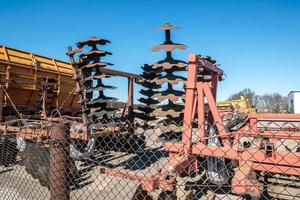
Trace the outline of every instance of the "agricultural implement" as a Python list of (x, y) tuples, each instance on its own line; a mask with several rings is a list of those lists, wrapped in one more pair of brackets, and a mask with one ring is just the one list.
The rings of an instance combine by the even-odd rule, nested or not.
[(247, 100), (244, 96), (240, 96), (240, 97), (241, 98), (237, 99), (222, 101), (218, 101), (217, 104), (218, 111), (223, 121), (230, 121), (232, 117), (237, 114), (242, 114), (246, 115), (250, 113), (254, 113), (256, 112), (255, 108), (252, 108), (248, 99)]
[(0, 46), (0, 119), (2, 121), (6, 121), (20, 118), (19, 114), (22, 114), (22, 117), (28, 119), (40, 119), (41, 116), (46, 117), (51, 113), (53, 109), (60, 109), (61, 114), (74, 115), (80, 111), (77, 98), (74, 92), (75, 85), (72, 79), (72, 68), (69, 63), (36, 54), (31, 53), (4, 46)]
[(182, 176), (200, 174), (204, 171), (208, 179), (214, 184), (220, 187), (227, 184), (231, 185), (232, 192), (241, 196), (248, 195), (255, 197), (261, 196), (265, 182), (261, 182), (262, 174), (275, 175), (295, 176), (296, 177), (300, 175), (300, 155), (299, 148), (292, 148), (289, 144), (283, 145), (287, 141), (299, 142), (300, 138), (300, 132), (299, 128), (300, 114), (250, 114), (245, 118), (237, 118), (224, 125), (217, 108), (216, 99), (218, 82), (222, 79), (223, 71), (214, 64), (203, 57), (195, 54), (190, 54), (188, 58), (189, 62), (188, 69), (188, 77), (186, 83), (186, 93), (183, 129), (181, 141), (170, 141), (164, 143), (164, 148), (169, 155), (167, 164), (162, 167), (159, 173), (145, 177), (141, 177), (134, 174), (117, 171), (105, 168), (102, 172), (110, 175), (129, 179), (139, 181), (143, 189), (148, 192), (161, 189), (172, 195), (176, 189), (176, 180)]
[[(0, 89), (0, 115), (1, 119), (0, 128), (0, 145), (1, 153), (0, 164), (9, 165), (15, 163), (17, 151), (21, 150), (21, 156), (27, 171), (39, 180), (41, 184), (49, 186), (49, 148), (51, 141), (50, 129), (53, 123), (64, 121), (69, 126), (68, 135), (71, 140), (70, 155), (72, 159), (80, 160), (91, 156), (95, 147), (96, 138), (104, 138), (104, 142), (113, 138), (115, 142), (131, 142), (130, 147), (136, 144), (143, 145), (143, 139), (133, 133), (133, 91), (134, 81), (139, 81), (140, 77), (135, 74), (109, 69), (101, 67), (112, 64), (100, 62), (100, 57), (110, 53), (96, 49), (98, 45), (109, 43), (109, 41), (93, 37), (87, 40), (79, 42), (79, 46), (73, 52), (71, 47), (68, 47), (68, 55), (70, 56), (71, 64), (42, 56), (1, 46), (0, 59), (1, 70)], [(115, 103), (116, 99), (104, 96), (103, 89), (111, 89), (115, 87), (102, 85), (102, 78), (115, 76), (128, 78), (128, 102), (120, 106)], [(91, 51), (83, 52), (75, 61), (74, 54), (80, 52), (85, 45), (93, 47)], [(93, 93), (100, 90), (98, 98), (94, 98)], [(117, 112), (121, 112), (120, 117), (111, 116)], [(36, 154), (34, 163), (31, 158), (33, 154)], [(92, 85), (96, 81), (98, 85)], [(83, 117), (79, 117), (81, 112)]]
[[(6, 122), (1, 125), (1, 130), (8, 132), (18, 132), (20, 137), (31, 140), (34, 139), (41, 141), (47, 138), (45, 131), (38, 129), (33, 131), (33, 129), (24, 127), (20, 128), (16, 123), (23, 127), (25, 120), (34, 123), (46, 124), (49, 120), (56, 121), (60, 118), (72, 119), (70, 121), (82, 121), (87, 126), (86, 117), (78, 117), (87, 98), (91, 99), (91, 96), (82, 95), (86, 91), (79, 81), (78, 69), (73, 62), (69, 63), (39, 55), (3, 46), (0, 46), (0, 79), (0, 121)], [(109, 69), (99, 68), (97, 72), (103, 74), (102, 76), (116, 76), (128, 78), (128, 101), (121, 109), (121, 117), (127, 116), (127, 120), (132, 122), (133, 118), (133, 83), (141, 78), (138, 75), (130, 73)], [(76, 139), (88, 140), (90, 136), (88, 131), (79, 132), (73, 131), (70, 137)], [(96, 77), (101, 75), (89, 76), (90, 80), (84, 80), (90, 83), (97, 78)], [(73, 54), (69, 52), (71, 51), (69, 46), (68, 51), (72, 62), (74, 61)], [(89, 88), (89, 94), (93, 90), (97, 90)], [(97, 67), (96, 65), (88, 68), (91, 69)], [(112, 102), (110, 108), (116, 105)]]
[[(168, 195), (176, 194), (177, 180), (183, 177), (190, 177), (204, 174), (211, 183), (218, 187), (229, 186), (232, 192), (240, 196), (247, 195), (254, 197), (261, 196), (268, 181), (287, 176), (289, 180), (299, 179), (300, 171), (300, 148), (296, 148), (300, 140), (300, 114), (261, 114), (249, 113), (245, 115), (236, 115), (225, 123), (218, 108), (216, 100), (218, 83), (223, 79), (223, 71), (209, 58), (194, 54), (189, 54), (188, 62), (172, 59), (171, 52), (175, 49), (185, 49), (184, 45), (173, 43), (170, 38), (170, 30), (177, 29), (168, 23), (160, 28), (165, 31), (166, 41), (152, 50), (166, 50), (166, 58), (152, 65), (145, 65), (143, 79), (156, 77), (155, 80), (141, 80), (139, 75), (108, 69), (111, 64), (102, 61), (102, 57), (112, 54), (98, 47), (111, 43), (107, 40), (94, 37), (79, 42), (74, 49), (69, 46), (67, 51), (71, 64), (33, 54), (1, 46), (0, 59), (1, 68), (0, 91), (0, 117), (3, 122), (0, 127), (5, 139), (0, 141), (0, 145), (10, 143), (13, 149), (3, 150), (12, 153), (11, 157), (16, 157), (16, 144), (21, 148), (24, 143), (31, 143), (33, 147), (23, 159), (25, 163), (32, 165), (28, 170), (30, 174), (47, 171), (43, 165), (50, 163), (42, 161), (49, 155), (48, 149), (51, 143), (51, 137), (48, 126), (54, 122), (67, 121), (69, 126), (68, 133), (72, 144), (68, 150), (72, 158), (79, 160), (91, 156), (95, 146), (95, 138), (121, 138), (118, 142), (122, 145), (131, 138), (136, 145), (144, 147), (144, 138), (136, 134), (133, 107), (133, 87), (134, 81), (142, 83), (151, 89), (140, 92), (148, 98), (141, 101), (144, 105), (138, 108), (144, 113), (143, 119), (149, 120), (163, 117), (165, 121), (172, 122), (176, 117), (176, 124), (182, 128), (181, 137), (176, 141), (168, 141), (164, 143), (164, 150), (168, 153), (167, 162), (158, 172), (149, 176), (142, 176), (129, 172), (119, 171), (101, 166), (101, 173), (140, 182), (141, 189), (147, 192), (162, 190)], [(105, 84), (106, 79), (115, 76), (128, 78), (128, 101), (121, 110), (113, 106), (118, 99), (104, 95), (105, 90), (116, 88)], [(183, 91), (176, 90), (173, 86), (180, 82), (185, 82), (185, 96)], [(176, 71), (183, 71), (188, 68), (188, 75), (187, 79), (172, 73)], [(33, 166), (30, 156), (30, 151), (39, 151), (40, 158), (36, 157)], [(167, 104), (149, 109), (151, 102), (159, 103), (167, 100)], [(168, 88), (164, 91), (155, 91), (163, 84), (167, 84)], [(43, 178), (36, 175), (46, 186), (49, 177)], [(16, 140), (6, 140), (10, 136), (14, 136)], [(121, 116), (115, 117), (116, 112), (121, 112)], [(181, 104), (175, 105), (178, 100), (183, 100)], [(160, 71), (165, 72), (165, 76), (161, 76)], [(150, 113), (157, 113), (155, 117)], [(38, 148), (35, 143), (41, 144)], [(267, 192), (273, 189), (267, 188)]]

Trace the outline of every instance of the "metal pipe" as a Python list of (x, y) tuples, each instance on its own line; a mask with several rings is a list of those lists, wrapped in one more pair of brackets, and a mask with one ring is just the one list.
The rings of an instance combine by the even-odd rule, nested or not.
[(105, 68), (99, 68), (99, 71), (107, 75), (117, 76), (124, 77), (137, 80), (141, 79), (141, 76), (140, 76), (136, 74), (125, 72), (120, 71), (116, 70), (109, 69)]
[(128, 117), (130, 122), (133, 122), (133, 79), (129, 78), (128, 79), (128, 104), (127, 102), (128, 106)]
[(50, 133), (51, 140), (50, 151), (50, 200), (66, 200), (70, 199), (70, 187), (69, 183), (70, 175), (69, 173), (70, 169), (70, 160), (69, 137), (69, 131), (67, 127), (63, 124), (56, 123), (51, 126)]
[(3, 91), (1, 86), (0, 88), (0, 123), (2, 121), (3, 109), (3, 104), (4, 96)]
[[(77, 76), (79, 75), (78, 72), (78, 71), (75, 66), (76, 62), (74, 58), (74, 54), (70, 52), (73, 52), (71, 46), (70, 46), (68, 47), (67, 48), (68, 52), (67, 54), (69, 55), (70, 61), (72, 68), (72, 70), (75, 77), (76, 75), (75, 81), (74, 79), (76, 86), (76, 92), (79, 92), (81, 87), (80, 82), (80, 81)], [(84, 131), (85, 137), (87, 137), (89, 132), (87, 131), (88, 129), (88, 116), (84, 111), (82, 106), (82, 113), (83, 123), (85, 127)], [(82, 102), (86, 100), (86, 98), (84, 94), (80, 93), (78, 94), (79, 98), (79, 101)]]

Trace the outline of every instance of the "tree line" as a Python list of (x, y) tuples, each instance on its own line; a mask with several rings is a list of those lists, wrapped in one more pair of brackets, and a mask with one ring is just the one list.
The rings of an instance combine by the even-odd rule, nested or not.
[(288, 101), (286, 96), (283, 96), (278, 93), (269, 94), (267, 93), (262, 95), (258, 95), (253, 91), (249, 88), (246, 88), (242, 90), (229, 96), (228, 100), (240, 99), (240, 96), (244, 96), (249, 102), (250, 106), (256, 108), (258, 112), (267, 112), (278, 113), (287, 112), (288, 108)]

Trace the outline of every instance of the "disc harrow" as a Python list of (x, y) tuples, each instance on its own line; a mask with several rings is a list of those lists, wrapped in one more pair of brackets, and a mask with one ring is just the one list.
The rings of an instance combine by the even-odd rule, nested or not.
[[(158, 29), (165, 31), (165, 42), (152, 48), (152, 51), (166, 51), (166, 58), (151, 65), (144, 64), (142, 76), (110, 69), (111, 63), (102, 61), (103, 57), (112, 54), (100, 48), (110, 43), (109, 40), (93, 37), (78, 42), (75, 49), (68, 47), (67, 54), (70, 58), (75, 86), (75, 94), (71, 89), (70, 96), (74, 96), (69, 105), (72, 109), (73, 100), (78, 98), (82, 116), (70, 116), (60, 115), (59, 107), (55, 101), (59, 96), (60, 81), (50, 77), (44, 77), (39, 81), (37, 73), (33, 78), (35, 84), (25, 89), (39, 90), (39, 95), (35, 96), (42, 109), (39, 118), (34, 120), (24, 119), (3, 84), (16, 81), (0, 80), (0, 113), (8, 102), (21, 119), (7, 121), (0, 125), (0, 165), (9, 166), (17, 163), (18, 153), (27, 172), (40, 181), (43, 186), (51, 187), (51, 168), (58, 157), (49, 152), (58, 152), (60, 156), (66, 151), (66, 156), (60, 160), (71, 161), (70, 165), (60, 165), (64, 172), (70, 171), (73, 183), (77, 177), (77, 163), (88, 159), (94, 161), (93, 153), (98, 151), (103, 153), (121, 150), (129, 151), (130, 161), (125, 163), (129, 165), (143, 153), (153, 170), (148, 174), (131, 170), (131, 166), (122, 168), (122, 164), (104, 164), (105, 160), (101, 160), (96, 167), (103, 174), (136, 181), (140, 194), (146, 195), (157, 190), (161, 191), (165, 199), (173, 199), (186, 182), (197, 176), (201, 182), (194, 184), (199, 188), (207, 187), (223, 189), (225, 187), (230, 190), (227, 195), (256, 198), (262, 197), (287, 199), (300, 198), (297, 192), (300, 173), (300, 127), (300, 114), (249, 114), (232, 118), (224, 123), (216, 104), (218, 83), (223, 80), (224, 72), (211, 57), (194, 54), (190, 54), (187, 62), (174, 59), (171, 54), (175, 49), (186, 50), (186, 45), (171, 42), (171, 31), (179, 28), (167, 23)], [(181, 138), (174, 140), (145, 146), (145, 136), (136, 131), (135, 116), (148, 123), (150, 120), (158, 124), (162, 122), (167, 126), (174, 125)], [(128, 78), (128, 99), (122, 111), (121, 117), (114, 115), (119, 110), (110, 104), (116, 103), (118, 99), (106, 95), (107, 90), (113, 90), (117, 88), (107, 84), (105, 80), (114, 76), (119, 76)], [(135, 80), (145, 87), (139, 91), (144, 96), (139, 99), (138, 113), (133, 112), (134, 103), (133, 86)], [(152, 127), (145, 127), (144, 131), (151, 128), (153, 133), (146, 135), (154, 144), (154, 138), (160, 137)], [(51, 134), (48, 130), (59, 123), (64, 130), (58, 129)], [(158, 150), (163, 157), (157, 155), (153, 164), (147, 153), (149, 149), (149, 155), (155, 155)], [(176, 74), (188, 70), (188, 77)], [(50, 110), (59, 114), (49, 116)], [(59, 148), (58, 139), (62, 143), (64, 148)], [(36, 88), (36, 83), (40, 83), (40, 88)], [(178, 89), (181, 84), (184, 90)], [(22, 141), (24, 149), (20, 148)], [(67, 122), (62, 126), (62, 121)], [(164, 131), (158, 130), (158, 134)], [(58, 179), (64, 175), (58, 175)], [(30, 97), (27, 101), (32, 102)]]
[(158, 117), (172, 117), (172, 120), (175, 121), (182, 115), (183, 107), (184, 107), (180, 101), (183, 101), (184, 91), (182, 90), (175, 89), (174, 85), (185, 82), (186, 78), (182, 76), (176, 75), (175, 72), (186, 71), (186, 62), (179, 60), (174, 59), (172, 56), (172, 51), (176, 49), (185, 50), (186, 46), (182, 44), (173, 43), (171, 39), (171, 31), (179, 28), (172, 25), (167, 23), (160, 27), (159, 26), (159, 30), (163, 30), (165, 33), (165, 41), (161, 44), (150, 49), (154, 52), (162, 50), (166, 52), (166, 58), (153, 64), (152, 67), (154, 69), (160, 69), (162, 74), (153, 80), (156, 84), (161, 86), (166, 85), (166, 89), (162, 91), (155, 91), (153, 97), (161, 102), (163, 101), (167, 103), (161, 104), (152, 112)]
[(162, 75), (160, 74), (161, 70), (158, 68), (159, 69), (154, 69), (152, 65), (145, 64), (142, 68), (143, 72), (141, 76), (143, 79), (140, 84), (144, 87), (140, 90), (140, 94), (144, 96), (138, 99), (138, 101), (142, 103), (142, 105), (138, 107), (139, 112), (136, 112), (136, 117), (146, 121), (153, 120), (157, 119), (156, 118), (153, 114), (154, 108), (152, 108), (160, 102), (152, 97), (155, 93), (154, 89), (155, 90), (160, 88), (162, 86), (158, 85), (155, 81), (152, 81)]
[[(98, 48), (99, 45), (105, 45), (111, 42), (102, 38), (92, 37), (88, 39), (81, 41), (77, 43), (77, 47), (73, 52), (70, 47), (67, 54), (70, 56), (71, 63), (74, 68), (74, 79), (76, 82), (77, 88), (77, 92), (80, 97), (79, 103), (80, 103), (82, 109), (84, 121), (86, 126), (88, 130), (104, 128), (109, 121), (109, 116), (113, 115), (116, 111), (116, 109), (112, 108), (107, 107), (108, 102), (113, 102), (117, 100), (117, 99), (113, 97), (109, 97), (104, 94), (104, 91), (108, 89), (114, 89), (116, 87), (104, 84), (103, 79), (111, 77), (98, 70), (112, 64), (107, 62), (102, 62), (100, 58), (113, 54), (109, 52)], [(114, 122), (110, 122), (107, 126), (114, 126)], [(86, 46), (90, 48), (86, 51), (84, 51)], [(75, 61), (74, 57), (78, 57)]]

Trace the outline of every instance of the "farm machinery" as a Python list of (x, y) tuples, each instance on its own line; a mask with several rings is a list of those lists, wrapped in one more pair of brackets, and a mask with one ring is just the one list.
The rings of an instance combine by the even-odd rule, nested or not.
[[(110, 142), (121, 143), (129, 143), (128, 151), (133, 150), (135, 145), (144, 146), (142, 136), (133, 134), (133, 91), (134, 81), (139, 81), (140, 77), (135, 74), (102, 68), (112, 63), (101, 62), (99, 58), (112, 53), (97, 49), (97, 46), (111, 43), (107, 40), (92, 37), (79, 43), (74, 51), (69, 46), (67, 54), (70, 58), (71, 64), (46, 57), (6, 47), (2, 46), (2, 51), (0, 55), (1, 72), (0, 97), (0, 115), (1, 119), (0, 130), (1, 137), (0, 146), (0, 164), (8, 165), (15, 164), (18, 151), (20, 151), (21, 159), (26, 168), (26, 171), (39, 180), (42, 185), (49, 186), (49, 167), (50, 157), (49, 148), (52, 140), (51, 135), (51, 128), (54, 123), (63, 122), (68, 128), (68, 136), (70, 140), (70, 156), (72, 160), (81, 160), (92, 155), (96, 145), (96, 140), (100, 143)], [(103, 90), (112, 89), (116, 87), (104, 85), (102, 79), (115, 76), (128, 78), (128, 102), (120, 105), (116, 103), (117, 99), (105, 96)], [(85, 47), (92, 47), (90, 51), (80, 53)], [(71, 174), (75, 174), (74, 165), (71, 165)], [(98, 97), (93, 96), (98, 91)], [(117, 118), (115, 113), (120, 113)], [(34, 154), (35, 158), (31, 159)]]
[[(144, 176), (131, 172), (113, 169), (106, 166), (101, 166), (101, 174), (127, 179), (138, 182), (141, 189), (148, 193), (162, 189), (168, 197), (174, 198), (179, 179), (183, 177), (205, 176), (208, 181), (217, 188), (229, 187), (232, 193), (241, 196), (261, 197), (266, 194), (276, 198), (282, 193), (278, 188), (283, 187), (291, 187), (299, 180), (300, 170), (300, 149), (299, 145), (300, 135), (300, 114), (262, 114), (250, 113), (232, 116), (225, 122), (222, 111), (216, 101), (218, 84), (223, 78), (224, 71), (210, 58), (195, 54), (190, 54), (187, 62), (173, 59), (171, 52), (175, 49), (186, 49), (184, 45), (171, 42), (170, 31), (176, 28), (167, 23), (160, 28), (165, 31), (166, 41), (151, 50), (155, 51), (162, 50), (166, 51), (166, 58), (152, 65), (145, 65), (143, 77), (130, 73), (108, 69), (113, 64), (102, 61), (103, 57), (112, 53), (98, 48), (111, 42), (97, 37), (92, 37), (77, 43), (75, 48), (67, 47), (67, 53), (71, 63), (64, 62), (2, 46), (2, 54), (0, 51), (0, 64), (4, 66), (0, 68), (0, 117), (3, 122), (0, 127), (1, 139), (0, 145), (11, 148), (0, 148), (0, 161), (7, 165), (15, 163), (17, 151), (23, 151), (23, 159), (28, 172), (40, 180), (42, 185), (49, 185), (49, 169), (44, 165), (49, 165), (49, 147), (52, 141), (50, 128), (55, 122), (65, 122), (68, 127), (67, 134), (71, 144), (68, 150), (72, 159), (79, 160), (92, 156), (97, 142), (116, 146), (126, 146), (125, 142), (129, 142), (128, 147), (137, 146), (143, 150), (145, 137), (141, 134), (137, 134), (133, 100), (133, 87), (135, 81), (151, 89), (141, 91), (147, 98), (141, 98), (144, 105), (138, 108), (143, 112), (145, 121), (155, 121), (157, 116), (163, 119), (167, 127), (176, 118), (176, 131), (181, 130), (179, 139), (163, 142), (163, 150), (168, 154), (164, 165), (154, 174)], [(106, 95), (104, 90), (112, 90), (116, 88), (106, 84), (105, 79), (116, 76), (128, 78), (128, 100), (121, 110), (113, 106), (118, 99)], [(187, 78), (174, 74), (175, 71), (185, 71), (187, 68), (188, 74)], [(175, 89), (174, 85), (183, 82), (185, 91)], [(163, 101), (168, 103), (150, 108), (151, 102), (157, 104)], [(298, 197), (297, 190), (288, 189), (294, 196)], [(29, 158), (35, 152), (39, 152), (35, 158)], [(74, 163), (69, 170), (75, 173)], [(194, 183), (200, 187), (205, 183)], [(161, 87), (166, 91), (156, 91)], [(145, 126), (147, 130), (154, 127)], [(164, 89), (162, 84), (168, 84)], [(226, 108), (228, 102), (223, 102)], [(121, 116), (115, 116), (119, 111)], [(178, 100), (183, 101), (179, 105)], [(230, 103), (230, 109), (234, 106)], [(164, 75), (159, 74), (163, 71)]]
[[(286, 179), (282, 182), (287, 186), (293, 187), (299, 178), (300, 168), (299, 136), (300, 132), (299, 128), (300, 114), (250, 114), (246, 117), (233, 119), (225, 125), (222, 120), (218, 111), (216, 100), (218, 82), (222, 80), (223, 71), (214, 64), (203, 57), (195, 54), (190, 54), (188, 58), (189, 62), (188, 69), (188, 77), (185, 84), (186, 88), (186, 94), (183, 123), (182, 139), (178, 141), (170, 141), (164, 143), (164, 148), (168, 155), (168, 160), (158, 173), (150, 176), (142, 177), (135, 174), (128, 173), (124, 173), (110, 169), (103, 169), (103, 173), (138, 181), (140, 182), (140, 186), (144, 191), (151, 192), (158, 189), (165, 191), (171, 198), (176, 192), (177, 180), (183, 176), (192, 176), (199, 174), (205, 173), (208, 180), (215, 186), (220, 187), (226, 185), (231, 188), (232, 193), (242, 196), (250, 196), (254, 198), (263, 197), (267, 198), (265, 193), (273, 194), (272, 198), (283, 197), (278, 193), (286, 191), (279, 187), (282, 176), (286, 176), (290, 178), (290, 182), (286, 184)], [(291, 193), (288, 199), (299, 198), (297, 190), (286, 190)]]
[[(92, 119), (106, 117), (104, 121), (108, 121), (107, 116), (114, 111), (121, 108), (121, 120), (133, 122), (133, 87), (134, 81), (139, 81), (140, 77), (135, 74), (109, 69), (101, 68), (113, 64), (92, 60), (111, 53), (99, 50), (92, 50), (86, 53), (87, 55), (82, 54), (75, 64), (74, 54), (80, 52), (80, 47), (74, 51), (68, 46), (68, 55), (70, 56), (71, 64), (69, 63), (27, 52), (3, 46), (1, 46), (0, 57), (1, 72), (0, 87), (0, 118), (2, 122), (0, 130), (8, 132), (18, 132), (22, 138), (26, 139), (40, 141), (48, 137), (40, 128), (32, 132), (32, 127), (24, 127), (25, 120), (34, 123), (45, 123), (49, 121), (56, 121), (60, 119), (69, 119), (74, 122), (82, 120), (82, 128), (76, 129), (70, 135), (71, 138), (76, 139), (88, 140), (92, 131), (91, 124), (96, 123)], [(128, 101), (124, 104), (117, 106), (114, 103), (117, 99), (104, 96), (103, 89), (113, 89), (116, 87), (103, 85), (101, 81), (103, 78), (112, 76), (124, 77), (128, 79)], [(110, 41), (93, 37), (87, 40), (79, 42), (79, 47), (92, 44), (96, 45), (109, 43)], [(111, 105), (105, 111), (97, 112), (100, 108), (104, 109), (105, 104)], [(101, 91), (97, 99), (93, 97), (94, 91)], [(99, 123), (92, 128), (101, 127), (106, 126)], [(97, 81), (97, 85), (93, 87), (93, 81)], [(83, 109), (82, 117), (78, 117)], [(82, 61), (84, 55), (87, 60)], [(23, 127), (17, 127), (21, 124)], [(70, 125), (75, 127), (75, 124)], [(114, 125), (110, 124), (111, 128)]]
[(239, 97), (241, 98), (237, 99), (222, 101), (218, 101), (217, 103), (217, 107), (221, 117), (223, 121), (229, 121), (237, 114), (245, 114), (245, 115), (256, 112), (256, 109), (252, 107), (251, 106), (249, 100), (244, 97), (245, 96), (241, 96)]

